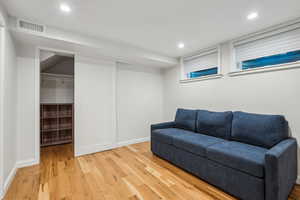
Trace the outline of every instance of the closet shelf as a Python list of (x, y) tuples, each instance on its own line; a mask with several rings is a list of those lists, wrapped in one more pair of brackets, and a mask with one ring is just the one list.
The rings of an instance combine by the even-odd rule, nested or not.
[(65, 128), (51, 129), (45, 129), (41, 131), (43, 132), (52, 132), (59, 131), (68, 130), (72, 130), (71, 126), (70, 128)]
[(41, 146), (46, 146), (62, 144), (67, 143), (71, 143), (73, 139), (73, 104), (41, 104), (41, 129), (40, 131), (41, 135), (40, 139)]
[(52, 117), (43, 117), (40, 119), (46, 119), (44, 120), (49, 119), (56, 119), (57, 117), (58, 116), (54, 116)]
[(72, 115), (66, 115), (64, 116), (59, 116), (59, 118), (72, 118)]
[(55, 142), (49, 142), (47, 144), (47, 142), (40, 145), (43, 147), (54, 145), (65, 144), (73, 142), (72, 141), (72, 139), (68, 139), (70, 140), (63, 140)]
[(40, 119), (46, 120), (47, 119), (51, 119), (64, 118), (72, 118), (72, 115), (65, 115), (67, 116), (62, 116), (48, 117), (43, 117)]

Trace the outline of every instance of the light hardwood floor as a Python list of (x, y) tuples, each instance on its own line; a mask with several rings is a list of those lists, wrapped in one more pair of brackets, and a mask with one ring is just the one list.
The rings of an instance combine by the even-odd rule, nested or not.
[[(103, 200), (119, 200), (125, 199), (134, 200), (138, 199), (153, 200), (159, 199), (178, 200), (233, 200), (235, 198), (208, 184), (161, 159), (153, 155), (150, 150), (150, 146), (149, 142), (145, 142), (85, 156), (73, 158), (71, 145), (65, 145), (43, 148), (41, 152), (41, 164), (36, 166), (19, 169), (15, 178), (6, 195), (5, 200), (21, 200), (25, 199), (54, 200), (65, 200), (74, 199), (83, 200), (88, 199)], [(300, 186), (296, 186), (290, 196), (290, 200), (300, 199)]]

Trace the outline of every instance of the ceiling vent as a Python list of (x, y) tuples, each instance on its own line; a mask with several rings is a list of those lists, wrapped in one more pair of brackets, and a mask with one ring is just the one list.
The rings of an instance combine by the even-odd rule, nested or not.
[(41, 33), (44, 33), (45, 31), (45, 26), (43, 25), (41, 25), (30, 22), (22, 20), (18, 20), (18, 28), (23, 29), (29, 31)]

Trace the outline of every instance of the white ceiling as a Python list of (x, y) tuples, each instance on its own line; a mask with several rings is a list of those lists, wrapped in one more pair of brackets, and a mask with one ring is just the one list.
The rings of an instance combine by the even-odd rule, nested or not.
[[(130, 44), (165, 55), (175, 57), (187, 54), (192, 52), (248, 33), (298, 17), (300, 17), (300, 0), (125, 0), (47, 0), (0, 0), (4, 3), (10, 15), (56, 27), (71, 31), (96, 37), (105, 38)], [(60, 12), (59, 5), (62, 1), (71, 5), (73, 11), (69, 14), (64, 14)], [(246, 16), (253, 11), (259, 12), (259, 19), (252, 21), (247, 21)], [(185, 42), (186, 48), (179, 50), (176, 46), (178, 42)]]

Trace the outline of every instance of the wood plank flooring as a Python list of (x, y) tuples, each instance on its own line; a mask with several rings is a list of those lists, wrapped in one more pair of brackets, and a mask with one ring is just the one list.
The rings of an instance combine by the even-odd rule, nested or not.
[[(35, 166), (19, 169), (16, 176), (7, 193), (4, 199), (7, 200), (68, 200), (72, 199), (77, 200), (143, 200), (154, 200), (158, 199), (173, 200), (234, 200), (235, 198), (208, 184), (161, 159), (153, 155), (150, 150), (150, 146), (149, 142), (145, 142), (89, 155), (73, 158), (72, 145), (63, 145), (43, 148), (41, 152), (41, 164)], [(290, 196), (289, 200), (300, 200), (300, 186), (296, 186)]]

